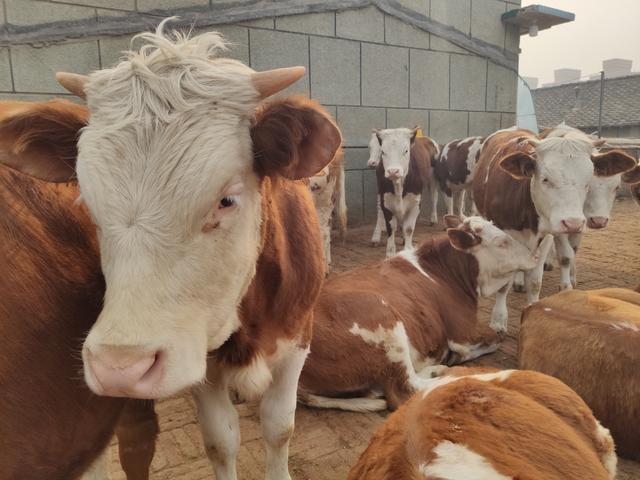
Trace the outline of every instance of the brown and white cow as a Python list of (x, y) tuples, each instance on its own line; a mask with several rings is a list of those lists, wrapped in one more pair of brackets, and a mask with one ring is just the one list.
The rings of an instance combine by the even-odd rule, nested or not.
[(422, 192), (425, 186), (433, 178), (432, 160), (438, 153), (438, 145), (429, 137), (415, 137), (420, 127), (411, 129), (403, 128), (376, 130), (375, 135), (380, 147), (380, 159), (376, 168), (378, 195), (378, 217), (371, 241), (374, 245), (380, 242), (383, 223), (386, 228), (387, 235), (386, 256), (390, 257), (396, 254), (395, 233), (398, 227), (402, 230), (405, 250), (413, 248), (413, 234), (420, 207)]
[(341, 142), (340, 132), (328, 115), (316, 103), (304, 98), (285, 98), (258, 108), (261, 100), (285, 88), (304, 74), (302, 66), (258, 73), (238, 61), (218, 57), (226, 44), (218, 33), (208, 32), (193, 38), (163, 33), (164, 21), (155, 32), (139, 35), (146, 45), (113, 68), (94, 72), (89, 77), (60, 73), (57, 78), (72, 91), (86, 98), (91, 116), (79, 139), (77, 172), (82, 199), (97, 226), (106, 290), (103, 307), (82, 348), (85, 380), (92, 391), (102, 395), (160, 399), (193, 386), (206, 447), (218, 479), (235, 479), (240, 437), (238, 415), (229, 397), (232, 390), (244, 398), (258, 397), (266, 448), (266, 479), (288, 479), (288, 445), (293, 429), (298, 378), (309, 349), (314, 304), (324, 277), (321, 239), (309, 188), (300, 179), (314, 175), (332, 160)]
[(428, 380), (424, 391), (418, 392), (404, 405), (390, 416), (374, 435), (371, 442), (349, 474), (348, 480), (404, 480), (427, 479), (470, 480), (613, 480), (616, 474), (617, 460), (610, 432), (600, 424), (584, 401), (568, 387), (556, 379), (536, 372), (511, 370), (498, 371), (490, 369), (455, 367), (441, 377)]
[(640, 460), (640, 378), (637, 373), (640, 362), (640, 294), (631, 290), (618, 288), (586, 291), (570, 290), (548, 297), (524, 310), (520, 329), (519, 362), (521, 367), (538, 371), (557, 377), (578, 393), (592, 409), (594, 413), (611, 432), (621, 455)]
[(309, 185), (317, 212), (323, 243), (326, 270), (329, 271), (331, 263), (331, 234), (334, 211), (338, 221), (339, 239), (344, 242), (347, 229), (347, 212), (345, 187), (344, 154), (340, 148), (331, 163), (309, 179)]
[[(83, 339), (100, 312), (104, 290), (95, 230), (84, 207), (77, 204), (78, 188), (72, 179), (78, 132), (87, 123), (87, 108), (65, 101), (52, 101), (47, 103), (0, 102), (0, 266), (0, 334), (2, 341), (0, 352), (0, 478), (8, 480), (37, 479), (57, 480), (106, 478), (105, 465), (99, 458), (117, 428), (122, 464), (129, 480), (145, 480), (154, 451), (158, 427), (152, 403), (95, 396), (81, 380), (82, 361), (79, 357)], [(46, 183), (32, 176), (46, 177), (61, 183)]]
[[(457, 217), (448, 216), (444, 219), (450, 227), (447, 233), (427, 239), (415, 250), (406, 250), (386, 261), (338, 275), (325, 282), (315, 309), (314, 335), (309, 356), (300, 379), (301, 401), (313, 406), (360, 411), (396, 408), (416, 390), (422, 388), (430, 374), (441, 369), (440, 363), (453, 364), (466, 361), (496, 350), (500, 336), (485, 325), (479, 325), (477, 320), (478, 296), (490, 296), (509, 281), (515, 271), (530, 268), (539, 261), (525, 247), (481, 217), (469, 217), (463, 221)], [(387, 399), (367, 398), (379, 392)]]
[[(483, 140), (479, 135), (462, 139), (453, 140), (440, 147), (440, 152), (433, 163), (433, 172), (440, 190), (443, 194), (448, 214), (464, 215), (465, 194), (470, 195), (473, 206), (472, 183)], [(435, 188), (431, 193), (432, 211), (437, 213), (437, 192)], [(434, 222), (437, 223), (437, 214)]]
[(629, 189), (632, 197), (640, 206), (640, 165), (637, 165), (634, 169), (629, 171), (623, 175), (623, 181), (629, 185)]
[[(624, 153), (616, 150), (593, 154), (593, 143), (578, 135), (568, 134), (564, 136), (540, 139), (530, 131), (514, 128), (495, 132), (484, 141), (473, 182), (474, 198), (479, 214), (489, 219), (533, 250), (543, 236), (549, 234), (581, 233), (586, 222), (583, 210), (589, 184), (593, 176), (608, 177), (624, 172), (634, 167), (636, 161)], [(525, 284), (529, 304), (538, 301), (543, 271), (543, 263), (525, 274)], [(501, 304), (505, 308), (509, 285), (496, 296), (496, 305)]]

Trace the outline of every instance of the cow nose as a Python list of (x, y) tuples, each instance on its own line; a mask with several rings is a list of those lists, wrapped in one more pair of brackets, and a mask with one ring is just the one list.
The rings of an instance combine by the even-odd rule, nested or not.
[(608, 223), (608, 217), (597, 216), (595, 217), (589, 217), (587, 223), (588, 227), (592, 229), (601, 229), (606, 227)]
[(566, 231), (566, 233), (579, 233), (584, 229), (585, 220), (578, 218), (568, 218), (563, 220), (562, 219), (562, 224)]
[(400, 175), (400, 170), (396, 168), (392, 168), (387, 170), (387, 174), (388, 178), (393, 179), (395, 179), (399, 177)]
[(150, 352), (140, 347), (99, 346), (92, 351), (87, 347), (85, 367), (93, 378), (96, 384), (91, 386), (95, 393), (106, 396), (142, 398), (152, 398), (154, 387), (161, 378), (163, 373), (161, 352)]

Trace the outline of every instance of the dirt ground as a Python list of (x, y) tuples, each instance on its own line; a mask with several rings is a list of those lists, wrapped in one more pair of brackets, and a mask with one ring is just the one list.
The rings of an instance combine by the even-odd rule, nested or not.
[[(296, 428), (290, 451), (290, 470), (294, 480), (344, 480), (349, 470), (367, 445), (373, 432), (385, 419), (386, 414), (363, 414), (342, 412), (333, 410), (316, 410), (299, 406), (296, 419)], [(579, 289), (589, 289), (607, 287), (635, 287), (640, 281), (640, 208), (627, 198), (616, 203), (610, 225), (603, 231), (589, 231), (585, 238), (577, 260)], [(161, 428), (151, 476), (152, 480), (190, 480), (213, 479), (213, 472), (205, 455), (195, 415), (194, 403), (189, 394), (159, 402), (156, 406)], [(242, 445), (239, 457), (238, 474), (242, 480), (262, 479), (264, 475), (264, 454), (256, 405), (242, 404), (238, 406), (241, 420)], [(339, 272), (384, 259), (384, 247), (373, 248), (368, 244), (373, 226), (364, 226), (349, 230), (348, 240), (344, 246), (335, 245), (333, 249), (334, 263), (333, 272)], [(498, 351), (479, 360), (482, 364), (515, 369), (520, 312), (526, 295), (513, 293), (509, 297), (509, 330), (507, 338)], [(620, 459), (618, 480), (640, 479), (640, 464)], [(542, 296), (548, 296), (558, 291), (558, 268), (545, 273)], [(110, 467), (113, 480), (124, 480), (125, 476), (119, 466), (115, 442), (110, 449)], [(422, 219), (415, 237), (416, 241), (442, 231), (442, 226), (428, 228)], [(482, 300), (480, 317), (489, 318), (492, 300)]]

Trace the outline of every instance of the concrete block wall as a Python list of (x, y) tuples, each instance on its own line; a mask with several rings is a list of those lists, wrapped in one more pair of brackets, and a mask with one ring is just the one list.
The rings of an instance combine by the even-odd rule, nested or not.
[[(471, 135), (483, 135), (515, 123), (517, 73), (391, 15), (372, 5), (364, 8), (265, 18), (229, 25), (213, 26), (195, 30), (219, 30), (233, 43), (229, 55), (259, 70), (300, 64), (307, 68), (307, 76), (286, 91), (307, 95), (323, 104), (336, 118), (344, 136), (347, 198), (350, 223), (374, 222), (376, 213), (375, 174), (366, 167), (371, 129), (421, 125), (426, 133), (441, 143)], [(82, 73), (112, 65), (129, 46), (131, 35), (116, 37), (91, 37), (54, 44), (18, 44), (0, 48), (0, 98), (43, 100), (67, 94), (56, 84), (53, 73), (60, 70)], [(96, 24), (117, 17), (149, 11), (191, 7), (215, 10), (230, 0), (0, 0), (0, 23), (25, 26), (60, 20), (88, 19)], [(519, 33), (501, 25), (500, 14), (520, 6), (517, 0), (398, 0), (402, 6), (507, 52), (518, 53)], [(155, 12), (150, 18), (151, 25), (164, 16)]]

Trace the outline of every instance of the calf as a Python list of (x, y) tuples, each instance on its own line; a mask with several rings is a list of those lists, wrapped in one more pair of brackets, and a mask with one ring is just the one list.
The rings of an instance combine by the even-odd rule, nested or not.
[(640, 356), (640, 293), (618, 287), (599, 290), (585, 291), (567, 291), (548, 297), (524, 310), (521, 323), (519, 349), (519, 364), (523, 368), (536, 370), (557, 377), (578, 393), (592, 409), (594, 413), (612, 433), (621, 455), (640, 460), (640, 404), (640, 378), (637, 373)]
[[(510, 129), (496, 132), (488, 137), (483, 144), (473, 184), (475, 204), (480, 214), (521, 241), (531, 249), (535, 248), (543, 235), (548, 234), (581, 233), (586, 222), (583, 211), (589, 183), (593, 175), (601, 177), (609, 177), (632, 169), (636, 161), (622, 152), (614, 150), (597, 154), (593, 154), (593, 144), (580, 136), (569, 133), (564, 136), (539, 139), (530, 131), (518, 129)], [(538, 301), (543, 270), (543, 263), (525, 274), (525, 283), (529, 304)], [(506, 299), (510, 286), (506, 286), (496, 297), (496, 305), (501, 304), (500, 310), (506, 310)]]
[(403, 406), (389, 417), (374, 435), (371, 442), (349, 474), (348, 480), (478, 479), (495, 480), (517, 479), (522, 480), (613, 480), (616, 474), (617, 460), (611, 435), (601, 425), (581, 398), (568, 387), (556, 379), (536, 372), (511, 370), (497, 371), (488, 369), (456, 367), (444, 376), (426, 381), (424, 392), (418, 392)]
[(388, 236), (386, 250), (387, 258), (396, 254), (395, 233), (398, 226), (402, 230), (405, 250), (413, 247), (413, 234), (420, 207), (422, 192), (426, 183), (432, 179), (432, 159), (438, 154), (438, 146), (429, 137), (416, 137), (419, 127), (413, 129), (401, 128), (395, 129), (377, 130), (375, 134), (380, 147), (380, 160), (376, 168), (379, 207), (377, 224), (372, 237), (372, 243), (377, 244), (380, 240), (383, 219)]
[[(315, 309), (314, 335), (310, 355), (301, 374), (301, 401), (313, 406), (361, 411), (396, 408), (416, 389), (420, 389), (431, 372), (439, 370), (442, 362), (453, 364), (470, 360), (495, 350), (499, 341), (496, 333), (477, 322), (478, 295), (489, 296), (509, 281), (515, 271), (533, 267), (538, 260), (528, 250), (489, 222), (478, 217), (470, 217), (463, 222), (457, 217), (449, 216), (444, 218), (450, 227), (445, 235), (429, 238), (416, 250), (407, 250), (386, 261), (336, 276), (326, 281)], [(381, 391), (386, 399), (362, 398)]]
[(623, 181), (629, 184), (629, 188), (633, 199), (640, 205), (640, 165), (637, 165), (634, 169), (629, 171), (623, 175)]
[(323, 242), (325, 266), (328, 273), (331, 263), (331, 232), (334, 210), (337, 217), (340, 240), (344, 241), (347, 229), (347, 212), (345, 188), (344, 155), (340, 149), (331, 163), (309, 179), (309, 185), (316, 209)]
[(104, 305), (82, 348), (84, 375), (90, 390), (102, 395), (161, 399), (193, 386), (208, 456), (219, 480), (236, 479), (236, 459), (240, 444), (239, 417), (231, 401), (230, 391), (244, 398), (260, 398), (260, 412), (266, 448), (266, 479), (288, 479), (288, 445), (293, 429), (298, 378), (309, 348), (314, 304), (324, 277), (321, 237), (309, 189), (301, 180), (323, 169), (332, 160), (342, 140), (334, 121), (315, 103), (303, 98), (286, 98), (258, 107), (263, 99), (287, 87), (304, 74), (302, 66), (258, 73), (237, 61), (217, 56), (226, 46), (218, 33), (208, 32), (196, 37), (163, 34), (165, 20), (155, 32), (138, 36), (147, 44), (111, 69), (93, 72), (89, 77), (58, 73), (59, 82), (86, 99), (92, 116), (80, 135), (77, 171), (82, 198), (96, 224), (106, 286)]
[[(95, 230), (85, 209), (76, 202), (79, 192), (72, 178), (79, 130), (87, 123), (87, 108), (65, 101), (52, 101), (46, 103), (0, 102), (0, 291), (0, 333), (2, 340), (0, 351), (0, 382), (2, 394), (0, 413), (0, 478), (8, 480), (37, 479), (65, 480), (81, 478), (105, 478), (104, 461), (89, 469), (108, 444), (120, 419), (117, 430), (123, 467), (129, 480), (147, 480), (149, 465), (153, 456), (157, 426), (152, 404), (95, 396), (78, 377), (83, 365), (79, 357), (83, 339), (101, 310), (104, 288)], [(43, 173), (58, 183), (47, 183), (31, 177)]]
[[(454, 140), (441, 147), (440, 152), (433, 164), (434, 176), (444, 197), (447, 208), (449, 214), (463, 215), (465, 192), (472, 198), (472, 182), (482, 143), (484, 138), (476, 136), (469, 138)], [(432, 210), (437, 212), (437, 193), (432, 192)]]

